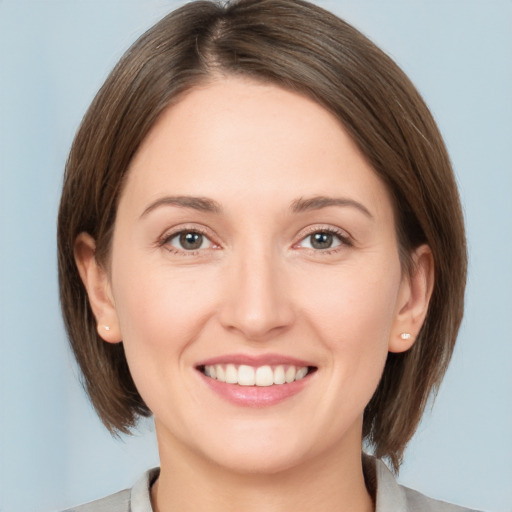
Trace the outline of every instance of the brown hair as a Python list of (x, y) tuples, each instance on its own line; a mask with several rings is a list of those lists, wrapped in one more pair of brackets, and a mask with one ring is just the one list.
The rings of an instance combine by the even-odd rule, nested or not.
[(115, 67), (89, 108), (78, 131), (68, 159), (58, 221), (59, 278), (62, 309), (70, 342), (83, 374), (85, 387), (97, 412), (109, 430), (126, 432), (136, 423), (137, 417), (150, 415), (130, 376), (122, 344), (106, 344), (96, 333), (96, 323), (74, 261), (73, 246), (79, 232), (88, 232), (97, 242), (97, 259), (107, 265), (110, 241), (123, 182), (132, 157), (162, 111), (190, 89), (219, 75), (239, 75), (276, 84), (310, 97), (330, 111), (341, 121), (392, 195), (396, 213), (397, 230), (404, 271), (410, 271), (409, 253), (422, 242), (429, 245), (433, 254), (436, 277), (428, 314), (417, 340), (408, 352), (388, 355), (382, 379), (364, 414), (363, 435), (378, 457), (388, 457), (397, 471), (406, 445), (416, 428), (431, 392), (438, 387), (449, 362), (462, 316), (466, 271), (466, 248), (462, 214), (456, 184), (443, 140), (424, 101), (399, 67), (361, 33), (329, 12), (301, 0), (241, 0), (222, 5), (207, 1), (192, 2), (172, 12), (139, 38)]

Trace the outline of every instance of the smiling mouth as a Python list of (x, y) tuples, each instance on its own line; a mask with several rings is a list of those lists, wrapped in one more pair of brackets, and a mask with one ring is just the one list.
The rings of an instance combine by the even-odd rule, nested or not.
[(309, 366), (279, 365), (274, 366), (266, 365), (255, 367), (247, 365), (223, 364), (216, 364), (214, 365), (201, 365), (197, 369), (205, 375), (205, 376), (220, 382), (242, 386), (248, 386), (267, 387), (275, 385), (284, 385), (301, 380), (315, 371), (317, 367)]

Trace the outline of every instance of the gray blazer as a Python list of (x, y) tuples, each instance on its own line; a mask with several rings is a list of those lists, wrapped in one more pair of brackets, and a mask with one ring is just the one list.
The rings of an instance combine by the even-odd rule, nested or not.
[[(477, 511), (429, 498), (414, 490), (399, 485), (392, 473), (382, 461), (368, 456), (364, 456), (364, 471), (367, 484), (374, 493), (376, 506), (374, 512), (477, 512)], [(144, 473), (131, 489), (127, 489), (102, 499), (80, 506), (69, 509), (63, 512), (153, 512), (150, 499), (150, 487), (158, 476), (159, 468), (154, 468)]]

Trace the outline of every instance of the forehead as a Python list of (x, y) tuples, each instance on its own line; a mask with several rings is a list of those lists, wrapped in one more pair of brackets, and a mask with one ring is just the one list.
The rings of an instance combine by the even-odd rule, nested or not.
[[(386, 189), (339, 121), (329, 112), (311, 99), (276, 86), (239, 78), (225, 78), (191, 90), (179, 101), (164, 112), (141, 145), (130, 166), (125, 194), (131, 195), (130, 202), (143, 196), (147, 199), (163, 193), (200, 195), (204, 196), (219, 195), (219, 199), (247, 198), (257, 194), (263, 199), (279, 198), (292, 200), (302, 196), (350, 193), (354, 199), (370, 201), (377, 205), (390, 200)], [(288, 190), (293, 197), (287, 198)]]

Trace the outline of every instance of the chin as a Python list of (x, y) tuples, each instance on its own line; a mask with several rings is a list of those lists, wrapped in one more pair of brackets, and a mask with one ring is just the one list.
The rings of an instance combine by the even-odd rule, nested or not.
[(210, 453), (210, 460), (217, 465), (232, 473), (257, 476), (272, 475), (285, 472), (297, 467), (304, 463), (305, 455), (296, 451), (287, 451), (273, 447), (264, 451), (252, 448), (248, 449), (246, 445), (237, 450), (232, 447), (228, 450), (221, 450), (221, 453)]
[(194, 449), (202, 456), (217, 466), (234, 473), (251, 475), (270, 475), (284, 472), (300, 466), (325, 449), (311, 433), (311, 429), (306, 430), (302, 428), (304, 424), (294, 431), (284, 425), (265, 425), (260, 423), (249, 428), (246, 423), (244, 428), (238, 424), (237, 430), (225, 429), (222, 433), (211, 431), (209, 436), (203, 434), (200, 444), (196, 442)]

